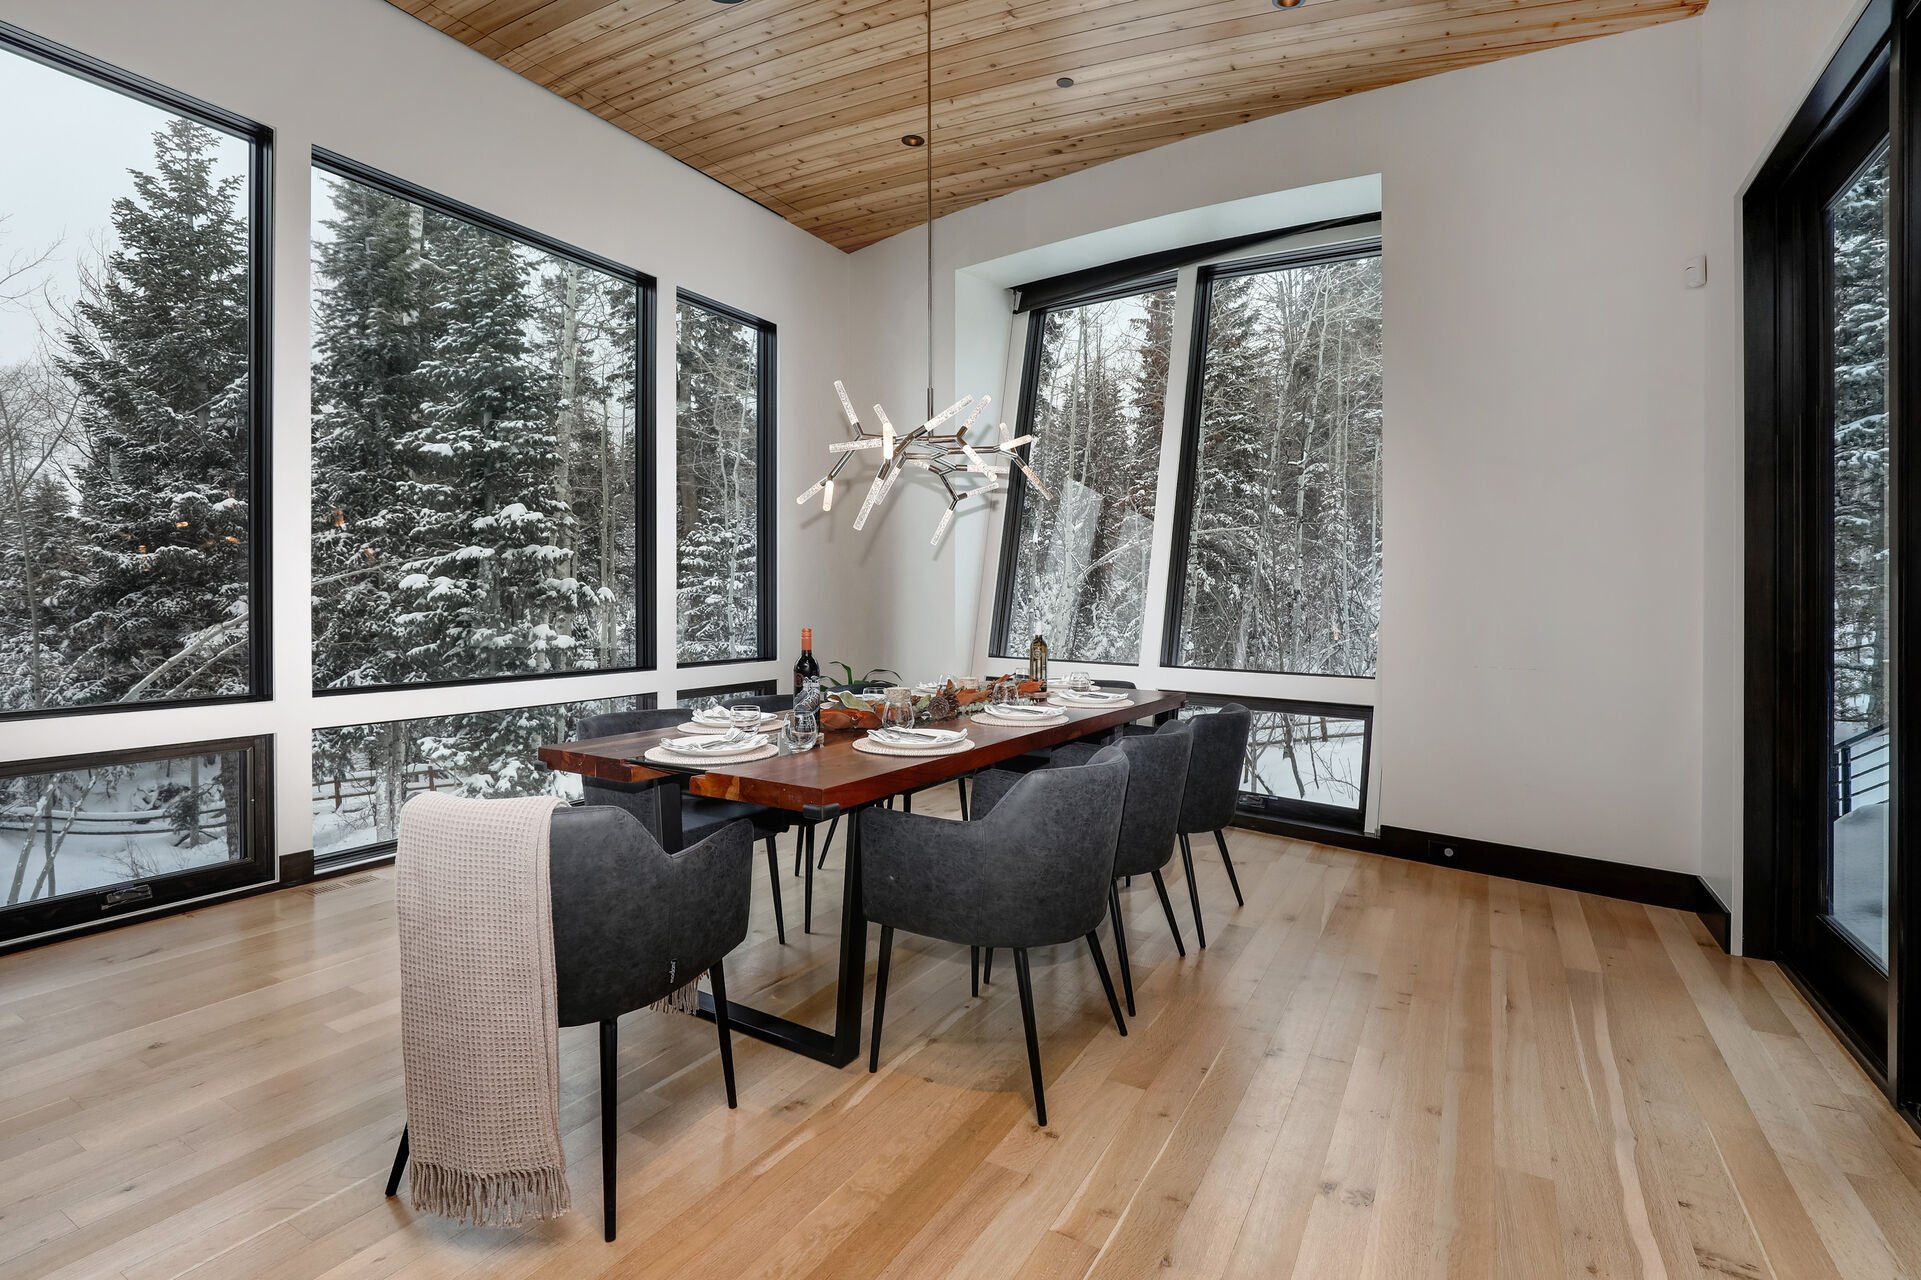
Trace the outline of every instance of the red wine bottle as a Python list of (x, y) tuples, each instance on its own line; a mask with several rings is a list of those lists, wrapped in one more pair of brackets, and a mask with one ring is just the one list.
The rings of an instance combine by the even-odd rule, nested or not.
[(801, 653), (794, 669), (796, 705), (797, 710), (810, 710), (821, 702), (820, 668), (812, 653), (812, 628), (803, 628), (801, 635)]

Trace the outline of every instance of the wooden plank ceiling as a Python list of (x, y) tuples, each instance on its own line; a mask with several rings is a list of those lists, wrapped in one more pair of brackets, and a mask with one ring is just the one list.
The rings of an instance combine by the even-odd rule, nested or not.
[[(1505, 57), (1694, 15), (1708, 0), (1307, 0), (1297, 8), (1276, 9), (1270, 0), (932, 0), (935, 209), (937, 217), (1086, 167), (1193, 135), (1350, 94)], [(902, 135), (926, 132), (925, 0), (388, 0), (445, 33), (721, 181), (844, 251), (864, 246), (925, 221), (925, 152), (903, 146)]]

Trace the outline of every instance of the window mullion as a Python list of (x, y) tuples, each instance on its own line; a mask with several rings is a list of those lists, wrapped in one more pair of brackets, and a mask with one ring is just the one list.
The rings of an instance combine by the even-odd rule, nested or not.
[(1190, 362), (1200, 356), (1193, 344), (1195, 308), (1199, 305), (1199, 266), (1187, 266), (1178, 272), (1156, 489), (1155, 519), (1150, 546), (1150, 560), (1143, 610), (1141, 646), (1138, 660), (1144, 685), (1164, 688), (1162, 656), (1176, 517), (1176, 501), (1183, 458), (1183, 432)]

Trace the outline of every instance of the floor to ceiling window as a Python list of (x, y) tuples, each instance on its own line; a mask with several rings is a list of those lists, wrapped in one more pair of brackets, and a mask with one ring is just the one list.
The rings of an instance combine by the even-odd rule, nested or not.
[[(266, 129), (10, 32), (0, 32), (0, 566), (0, 720), (252, 701), (265, 693), (265, 335)], [(272, 874), (268, 741), (241, 737), (0, 764), (0, 941), (263, 880)], [(31, 746), (37, 730), (19, 724), (9, 736)]]
[(1176, 292), (1171, 279), (1122, 293), (1047, 309), (1031, 317), (1018, 433), (1036, 436), (1028, 461), (1052, 500), (1042, 500), (1020, 485), (1007, 518), (1013, 542), (1002, 554), (1011, 574), (1000, 652), (1009, 652), (1033, 634), (1045, 634), (1055, 660), (1129, 664), (1138, 660), (1142, 636)]
[(1381, 584), (1381, 272), (1378, 251), (1363, 247), (1352, 256), (1221, 267), (1203, 275), (1199, 351), (1200, 381), (1182, 461), (1185, 520), (1178, 524), (1173, 558), (1178, 612), (1165, 640), (1167, 665), (1367, 677), (1375, 672)]
[(323, 690), (507, 678), (643, 666), (636, 586), (640, 308), (644, 284), (636, 275), (401, 186), (334, 157), (318, 157), (314, 173), (313, 557), (314, 685)]
[(316, 859), (324, 861), (359, 858), (391, 848), (398, 829), (399, 809), (414, 796), (430, 790), (485, 799), (548, 794), (572, 801), (580, 798), (580, 776), (541, 767), (535, 754), (541, 745), (573, 739), (579, 720), (590, 715), (651, 707), (655, 695), (552, 704), (320, 729), (313, 732), (313, 836)]
[(263, 565), (257, 507), (262, 429), (260, 235), (264, 131), (137, 86), (104, 84), (0, 41), (0, 372), (0, 714), (252, 697), (262, 683), (256, 584)]
[[(1348, 828), (1364, 826), (1381, 603), (1382, 493), (1382, 269), (1378, 222), (1355, 219), (1341, 225), (1246, 239), (1246, 248), (1173, 266), (1163, 256), (1042, 282), (1018, 291), (1026, 311), (1016, 413), (1044, 494), (1016, 470), (1002, 527), (989, 654), (1020, 661), (1034, 635), (1045, 637), (1054, 668), (1090, 664), (1094, 675), (1191, 690), (1200, 706), (1239, 699), (1256, 712), (1242, 779), (1243, 811)], [(1167, 439), (1169, 420), (1181, 423), (1179, 440)]]
[(687, 665), (772, 658), (775, 651), (771, 495), (774, 478), (775, 333), (773, 325), (682, 291), (677, 306), (676, 518), (678, 662)]

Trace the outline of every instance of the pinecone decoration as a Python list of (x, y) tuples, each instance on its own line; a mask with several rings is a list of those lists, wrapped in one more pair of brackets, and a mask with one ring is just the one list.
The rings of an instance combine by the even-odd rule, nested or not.
[(930, 721), (943, 721), (954, 718), (959, 715), (959, 705), (953, 691), (946, 687), (935, 692), (930, 698), (927, 715)]

